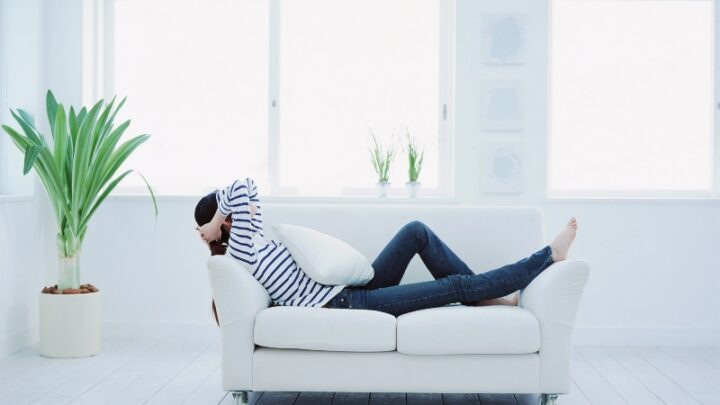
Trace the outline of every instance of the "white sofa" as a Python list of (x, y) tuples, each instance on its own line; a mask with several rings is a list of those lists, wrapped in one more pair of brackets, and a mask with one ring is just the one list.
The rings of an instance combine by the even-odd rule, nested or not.
[[(590, 268), (585, 262), (572, 259), (553, 264), (522, 291), (520, 306), (467, 307), (459, 304), (409, 313), (396, 318), (378, 311), (348, 309), (273, 307), (265, 290), (238, 262), (229, 257), (215, 256), (208, 260), (209, 275), (220, 322), (223, 386), (241, 401), (246, 400), (248, 391), (414, 392), (473, 393), (541, 393), (542, 403), (553, 403), (558, 394), (567, 393), (570, 381), (570, 360), (573, 325)], [(482, 272), (519, 259), (546, 245), (542, 215), (538, 209), (524, 207), (496, 208), (449, 205), (440, 206), (398, 205), (300, 205), (264, 204), (265, 223), (286, 222), (315, 228), (344, 240), (361, 250), (371, 261), (402, 225), (412, 220), (419, 220), (430, 226), (475, 271)], [(418, 259), (410, 267), (402, 283), (432, 279)]]

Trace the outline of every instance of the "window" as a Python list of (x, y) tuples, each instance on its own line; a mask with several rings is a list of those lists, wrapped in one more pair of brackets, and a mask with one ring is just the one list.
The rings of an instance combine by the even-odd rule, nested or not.
[[(376, 179), (369, 161), (368, 148), (371, 128), (380, 139), (387, 141), (393, 131), (398, 132), (404, 126), (426, 146), (425, 168), (421, 180), (426, 188), (436, 188), (438, 184), (438, 138), (440, 111), (440, 29), (439, 4), (437, 0), (302, 0), (284, 0), (280, 2), (279, 37), (279, 137), (278, 182), (281, 188), (294, 186), (303, 194), (338, 194), (350, 188), (370, 187)], [(390, 182), (402, 186), (407, 180), (405, 155), (398, 151)], [(405, 137), (398, 137), (399, 144), (404, 143)]]
[[(153, 136), (127, 163), (145, 174), (160, 194), (185, 194), (215, 188), (239, 176), (253, 176), (268, 194), (331, 195), (372, 193), (376, 178), (369, 159), (370, 129), (383, 141), (406, 126), (425, 148), (425, 161), (420, 180), (429, 193), (441, 194), (441, 166), (447, 129), (441, 113), (447, 110), (448, 56), (445, 0), (248, 0), (240, 2), (229, 0), (141, 1), (113, 0), (105, 12), (106, 49), (104, 86), (106, 95), (129, 95), (124, 114), (132, 118), (131, 133), (149, 132)], [(400, 189), (407, 180), (407, 161), (402, 149), (405, 137), (398, 137), (391, 182)], [(127, 178), (131, 190), (140, 190), (142, 180)]]
[(713, 174), (713, 103), (714, 73), (713, 58), (714, 14), (711, 0), (676, 1), (650, 0), (615, 1), (611, 0), (553, 0), (551, 19), (550, 89), (549, 190), (550, 196), (651, 196), (706, 195), (712, 192)]
[[(125, 115), (133, 119), (129, 133), (151, 133), (151, 137), (129, 160), (127, 166), (141, 171), (157, 189), (160, 194), (196, 193), (228, 184), (237, 177), (253, 176), (260, 185), (267, 181), (268, 149), (268, 8), (265, 0), (153, 1), (115, 0), (112, 10), (107, 10), (112, 52), (105, 79), (108, 94), (128, 95)], [(142, 179), (130, 175), (124, 184), (134, 186), (131, 190), (142, 190)]]

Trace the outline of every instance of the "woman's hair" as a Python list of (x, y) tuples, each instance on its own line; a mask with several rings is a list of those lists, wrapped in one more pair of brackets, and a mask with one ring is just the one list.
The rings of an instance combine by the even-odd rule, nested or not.
[[(201, 226), (211, 221), (215, 214), (218, 208), (216, 196), (217, 191), (213, 191), (200, 199), (196, 206), (194, 215), (197, 225)], [(221, 238), (217, 241), (210, 241), (208, 244), (212, 255), (224, 255), (226, 251), (229, 238), (229, 232), (225, 229), (221, 227)]]
[[(217, 201), (216, 197), (217, 191), (214, 191), (200, 199), (196, 206), (194, 215), (197, 225), (201, 226), (211, 221), (217, 210)], [(221, 237), (219, 241), (212, 241), (208, 244), (212, 255), (224, 255), (226, 251), (229, 238), (229, 232), (221, 227)], [(213, 300), (211, 304), (212, 311), (217, 324), (219, 325), (219, 321), (214, 300)]]

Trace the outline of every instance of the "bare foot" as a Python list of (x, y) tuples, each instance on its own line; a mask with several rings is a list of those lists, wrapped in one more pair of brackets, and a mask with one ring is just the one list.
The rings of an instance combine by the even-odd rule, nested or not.
[(469, 305), (474, 306), (485, 306), (498, 305), (517, 306), (519, 299), (519, 295), (516, 291), (510, 298), (504, 297), (479, 301), (470, 303)]
[(568, 223), (565, 229), (560, 232), (555, 238), (550, 245), (552, 252), (552, 258), (554, 262), (561, 261), (567, 259), (567, 255), (571, 245), (575, 238), (577, 230), (577, 221), (573, 216)]

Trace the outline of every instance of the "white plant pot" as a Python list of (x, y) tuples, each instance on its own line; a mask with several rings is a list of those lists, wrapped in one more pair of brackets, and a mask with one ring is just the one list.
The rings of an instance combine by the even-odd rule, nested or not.
[(378, 182), (376, 185), (378, 192), (379, 197), (384, 198), (388, 197), (388, 192), (391, 186), (391, 182)]
[(412, 198), (414, 198), (418, 197), (421, 187), (421, 183), (419, 182), (406, 182), (406, 187), (408, 191), (408, 196)]
[(40, 293), (39, 300), (39, 351), (42, 356), (49, 357), (67, 358), (91, 356), (100, 353), (102, 307), (101, 296), (99, 292), (82, 294), (52, 294)]

